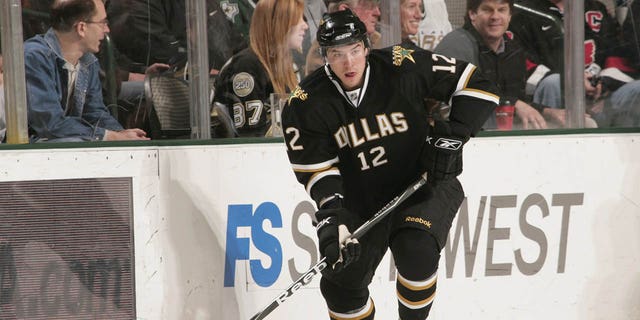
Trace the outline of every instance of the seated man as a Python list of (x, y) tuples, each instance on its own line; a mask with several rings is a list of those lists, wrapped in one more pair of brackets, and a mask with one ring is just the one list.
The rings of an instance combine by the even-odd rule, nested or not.
[[(525, 53), (519, 43), (510, 39), (505, 35), (510, 22), (513, 6), (513, 0), (468, 0), (467, 5), (468, 10), (464, 26), (446, 35), (436, 48), (434, 52), (473, 63), (479, 67), (484, 76), (495, 82), (501, 91), (501, 104), (514, 104), (516, 117), (521, 122), (524, 129), (547, 129), (546, 117), (557, 123), (558, 126), (565, 126), (565, 110), (550, 108), (527, 100), (525, 93), (525, 80), (526, 74)], [(495, 115), (485, 123), (485, 129), (496, 129)]]
[(46, 141), (62, 142), (71, 141), (119, 140), (148, 140), (144, 131), (136, 128), (124, 130), (104, 105), (99, 77), (100, 66), (94, 54), (99, 51), (100, 42), (109, 30), (104, 3), (99, 0), (55, 0), (51, 8), (51, 17), (52, 27), (43, 35), (37, 35), (25, 42), (25, 70), (29, 126), (33, 134), (31, 140), (35, 142)]

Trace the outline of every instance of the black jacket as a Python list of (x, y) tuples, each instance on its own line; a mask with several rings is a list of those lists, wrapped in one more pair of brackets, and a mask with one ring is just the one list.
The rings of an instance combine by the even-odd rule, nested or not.
[[(157, 62), (180, 65), (186, 63), (187, 37), (186, 5), (185, 0), (109, 0), (107, 8), (107, 13), (110, 20), (111, 35), (119, 51), (138, 63), (147, 66)], [(247, 46), (247, 42), (227, 18), (220, 5), (218, 0), (207, 0), (208, 33), (209, 63), (210, 68), (220, 69), (227, 60), (236, 52)]]

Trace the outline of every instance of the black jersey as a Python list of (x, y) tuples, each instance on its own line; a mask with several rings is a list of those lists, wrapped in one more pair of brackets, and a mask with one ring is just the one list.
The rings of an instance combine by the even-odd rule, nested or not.
[(236, 128), (240, 136), (264, 136), (271, 123), (269, 116), (270, 95), (274, 90), (268, 74), (256, 54), (248, 47), (232, 57), (223, 67), (220, 73), (216, 78), (214, 84), (214, 103), (219, 103), (225, 106), (232, 117)]
[(412, 50), (397, 46), (370, 52), (364, 76), (364, 84), (359, 92), (345, 92), (328, 66), (319, 68), (302, 81), (290, 96), (288, 105), (284, 109), (282, 119), (289, 159), (299, 181), (319, 206), (338, 195), (344, 197), (344, 206), (366, 218), (370, 216), (420, 175), (419, 155), (427, 134), (427, 114), (423, 101), (428, 97), (452, 103), (450, 121), (466, 132), (461, 134), (472, 135), (476, 133), (492, 111), (498, 101), (493, 84), (481, 77), (474, 65), (423, 50)]
[[(528, 68), (531, 72), (537, 65), (544, 65), (553, 73), (561, 73), (563, 69), (563, 41), (564, 37), (563, 24), (563, 14), (550, 0), (521, 0), (516, 3), (544, 13), (555, 18), (556, 24), (551, 20), (535, 15), (523, 10), (515, 10), (510, 23), (509, 29), (513, 35), (527, 50)], [(608, 57), (619, 56), (621, 47), (618, 38), (618, 25), (614, 18), (610, 16), (604, 4), (596, 0), (584, 0), (585, 31), (584, 44), (585, 67), (594, 62), (602, 68), (606, 67), (605, 63)], [(619, 67), (614, 64), (610, 67)]]

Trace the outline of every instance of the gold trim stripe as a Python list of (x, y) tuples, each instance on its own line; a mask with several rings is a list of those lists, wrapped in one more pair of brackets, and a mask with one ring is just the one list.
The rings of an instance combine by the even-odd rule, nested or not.
[(418, 309), (423, 308), (430, 304), (431, 304), (435, 297), (435, 292), (429, 297), (423, 300), (415, 302), (409, 300), (405, 298), (401, 295), (399, 291), (397, 291), (398, 300), (405, 306), (408, 308), (413, 309)]
[(405, 278), (399, 273), (397, 275), (397, 281), (401, 283), (404, 287), (409, 289), (413, 291), (421, 291), (429, 289), (437, 282), (437, 270), (434, 274), (424, 281), (412, 281)]
[(335, 164), (339, 162), (339, 161), (338, 157), (337, 157), (330, 160), (324, 162), (312, 164), (303, 165), (301, 164), (292, 164), (292, 167), (295, 172), (299, 172), (303, 173), (308, 172), (315, 172), (324, 171), (329, 169)]

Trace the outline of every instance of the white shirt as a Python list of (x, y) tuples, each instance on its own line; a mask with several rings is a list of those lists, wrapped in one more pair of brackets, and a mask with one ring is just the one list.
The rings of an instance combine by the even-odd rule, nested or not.
[(75, 84), (77, 77), (79, 66), (80, 65), (74, 65), (69, 62), (65, 62), (65, 65), (62, 67), (68, 71), (67, 95), (66, 100), (66, 106), (65, 113), (69, 112), (70, 103), (69, 103), (74, 90)]

